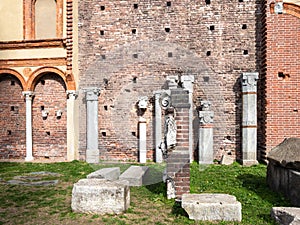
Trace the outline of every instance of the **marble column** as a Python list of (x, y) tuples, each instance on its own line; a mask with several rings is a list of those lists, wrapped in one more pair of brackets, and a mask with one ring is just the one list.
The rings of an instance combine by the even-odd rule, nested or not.
[(31, 91), (24, 91), (22, 93), (25, 98), (26, 102), (26, 154), (25, 161), (31, 161), (35, 158), (33, 158), (32, 143), (32, 100), (34, 96), (34, 93)]
[(146, 119), (142, 117), (142, 113), (143, 115), (147, 109), (147, 104), (148, 98), (147, 96), (146, 96), (139, 97), (139, 99), (138, 104), (140, 116), (139, 119), (139, 162), (142, 163), (146, 163), (147, 155), (147, 144), (146, 146), (147, 140), (147, 134)]
[(189, 103), (191, 107), (190, 106), (189, 113), (189, 146), (190, 162), (193, 162), (194, 159), (193, 154), (193, 115), (193, 94), (194, 76), (192, 75), (183, 75), (182, 77), (181, 75), (181, 80), (183, 88), (188, 91), (189, 95)]
[(99, 159), (98, 138), (98, 97), (100, 93), (100, 88), (95, 87), (85, 88), (84, 90), (86, 94), (86, 98), (87, 106), (86, 104), (87, 116), (86, 114), (87, 120), (87, 142), (86, 157), (86, 161), (89, 163), (99, 163)]
[(69, 161), (78, 160), (79, 158), (79, 156), (77, 152), (78, 147), (76, 142), (77, 138), (76, 139), (75, 116), (76, 115), (75, 108), (75, 99), (77, 98), (78, 94), (75, 90), (69, 90), (65, 93), (67, 93), (67, 160)]
[(257, 71), (252, 73), (242, 73), (242, 108), (243, 106), (242, 114), (242, 165), (250, 166), (258, 163), (257, 158), (257, 85), (258, 75)]
[(210, 110), (211, 103), (208, 101), (201, 101), (201, 111), (199, 111), (199, 118), (200, 122), (199, 131), (199, 164), (212, 164), (214, 159), (213, 152), (213, 124), (214, 112)]
[(159, 163), (163, 162), (162, 152), (160, 148), (160, 146), (162, 139), (162, 120), (161, 122), (162, 117), (161, 115), (162, 113), (160, 103), (160, 97), (162, 92), (160, 91), (156, 91), (154, 92), (155, 100), (155, 116), (154, 120), (155, 134), (155, 158), (157, 163)]

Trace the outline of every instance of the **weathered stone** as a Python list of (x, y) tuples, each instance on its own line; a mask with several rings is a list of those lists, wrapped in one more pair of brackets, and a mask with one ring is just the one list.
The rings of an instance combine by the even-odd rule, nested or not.
[(129, 186), (122, 182), (116, 181), (109, 181), (102, 179), (83, 179), (75, 183), (73, 187), (72, 194), (72, 201), (71, 206), (73, 211), (82, 213), (101, 214), (107, 214), (105, 213), (114, 214), (118, 214), (123, 212), (129, 208), (130, 202), (130, 191)]
[(295, 170), (300, 171), (300, 138), (287, 138), (281, 143), (277, 146), (271, 150), (272, 151), (268, 154), (267, 159), (286, 168), (294, 169)]
[(267, 182), (271, 189), (277, 192), (280, 192), (286, 196), (291, 202), (295, 206), (300, 206), (300, 188), (299, 190), (300, 182), (300, 167), (299, 169), (300, 161), (300, 138), (290, 138), (285, 140), (272, 150), (268, 156), (269, 163), (267, 169)]
[(235, 197), (227, 194), (183, 194), (182, 199), (182, 206), (188, 214), (190, 219), (208, 221), (241, 221), (242, 219), (241, 207), (241, 203), (237, 201)]
[(118, 178), (121, 180), (126, 180), (129, 182), (129, 186), (142, 186), (143, 184), (143, 180), (146, 173), (148, 169), (148, 167), (146, 166), (131, 166)]
[(117, 180), (119, 178), (120, 174), (120, 168), (118, 167), (114, 167), (112, 168), (103, 168), (96, 171), (88, 175), (87, 176), (88, 179), (96, 178), (101, 179), (112, 180), (110, 181)]
[(233, 158), (227, 155), (223, 155), (221, 159), (220, 164), (225, 165), (229, 165), (233, 164), (234, 160)]
[(271, 211), (271, 216), (278, 224), (283, 225), (299, 225), (300, 223), (300, 208), (286, 207), (273, 207)]

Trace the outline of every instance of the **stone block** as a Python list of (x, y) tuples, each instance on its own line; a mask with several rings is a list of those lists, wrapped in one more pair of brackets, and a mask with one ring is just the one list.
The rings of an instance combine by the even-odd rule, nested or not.
[(74, 212), (97, 214), (103, 215), (107, 213), (110, 214), (119, 214), (127, 210), (130, 204), (130, 189), (128, 185), (124, 184), (124, 182), (114, 181), (109, 181), (102, 179), (83, 179), (75, 183), (73, 187), (72, 194), (72, 200), (71, 207)]
[(237, 201), (235, 196), (233, 196), (226, 194), (183, 194), (182, 199), (182, 206), (188, 214), (190, 219), (196, 220), (207, 221), (242, 221), (242, 216), (241, 210), (242, 208), (241, 203)]
[(114, 180), (118, 180), (120, 175), (120, 168), (118, 167), (114, 167), (112, 168), (103, 168), (96, 171), (87, 175), (87, 178), (90, 179), (95, 178), (100, 179), (104, 179), (112, 181)]
[(227, 155), (223, 155), (221, 159), (220, 164), (225, 165), (229, 165), (233, 164), (235, 160), (231, 157)]
[(129, 186), (142, 186), (143, 184), (144, 177), (148, 169), (148, 167), (146, 166), (131, 166), (118, 178), (121, 180), (126, 180), (129, 182)]
[(278, 224), (283, 225), (299, 225), (300, 223), (300, 208), (288, 207), (273, 207), (271, 211), (271, 216)]

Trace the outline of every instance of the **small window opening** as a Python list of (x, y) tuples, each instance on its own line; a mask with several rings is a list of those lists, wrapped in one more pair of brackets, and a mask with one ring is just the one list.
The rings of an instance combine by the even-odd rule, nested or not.
[(15, 107), (13, 106), (11, 106), (10, 109), (10, 111), (15, 111)]
[(104, 30), (101, 30), (100, 33), (100, 35), (104, 35)]
[(205, 0), (206, 4), (208, 5), (212, 2), (210, 0)]
[(245, 24), (243, 24), (242, 27), (242, 29), (247, 29), (247, 25)]
[(135, 3), (133, 6), (134, 6), (134, 9), (138, 9), (138, 4)]
[(45, 80), (41, 80), (40, 83), (43, 85), (45, 85)]
[(133, 54), (133, 58), (138, 58), (138, 54)]
[(239, 0), (239, 2), (243, 2), (243, 0)]
[(105, 10), (105, 6), (102, 6), (100, 7), (103, 12)]
[(136, 136), (136, 132), (131, 132), (133, 136)]
[(7, 130), (7, 135), (11, 135), (12, 133), (12, 131), (11, 130)]
[(215, 30), (215, 26), (213, 25), (212, 25), (208, 28), (212, 31)]
[(211, 51), (207, 51), (206, 54), (206, 56), (210, 56), (211, 55)]
[(46, 133), (49, 137), (50, 135), (50, 131), (47, 131)]
[(107, 136), (106, 132), (101, 132), (102, 136), (105, 137)]
[(106, 105), (104, 106), (104, 110), (108, 111), (106, 110), (108, 110), (108, 106)]
[(167, 1), (167, 6), (170, 7), (171, 5), (171, 1)]
[(15, 85), (15, 81), (11, 81), (11, 86), (14, 86)]
[(243, 55), (248, 55), (248, 50), (244, 50), (243, 53)]
[(137, 77), (135, 77), (132, 79), (133, 83), (137, 83)]
[(44, 106), (39, 107), (42, 109), (40, 110), (44, 110)]
[(172, 52), (168, 52), (168, 56), (169, 58), (173, 57), (173, 56)]
[(132, 34), (136, 34), (136, 29), (132, 29)]
[(168, 34), (170, 32), (170, 28), (166, 27), (165, 30)]

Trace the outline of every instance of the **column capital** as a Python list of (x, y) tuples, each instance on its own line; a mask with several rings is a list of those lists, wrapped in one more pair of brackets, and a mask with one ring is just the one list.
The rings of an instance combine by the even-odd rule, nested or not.
[(257, 87), (258, 73), (256, 72), (251, 72), (253, 73), (247, 72), (242, 74), (242, 91), (243, 93), (248, 92), (255, 92), (257, 91)]
[(34, 96), (34, 92), (32, 91), (23, 91), (22, 93), (26, 100), (29, 99), (27, 100), (31, 100)]
[(69, 99), (76, 99), (78, 96), (78, 92), (74, 90), (67, 90), (66, 92), (68, 100)]
[(214, 113), (213, 111), (201, 111), (199, 112), (199, 116), (200, 124), (203, 125), (211, 124), (213, 123)]
[(100, 94), (101, 89), (97, 87), (91, 87), (89, 88), (85, 88), (84, 91), (86, 94), (86, 100), (89, 101), (98, 101), (98, 97)]

